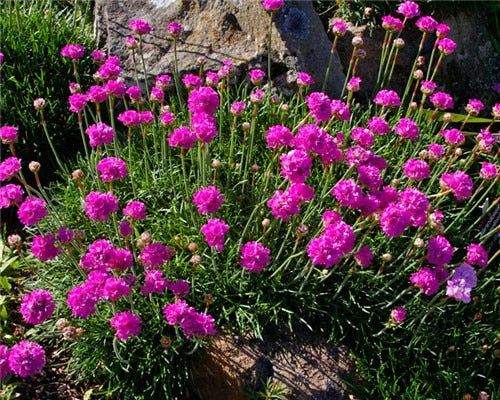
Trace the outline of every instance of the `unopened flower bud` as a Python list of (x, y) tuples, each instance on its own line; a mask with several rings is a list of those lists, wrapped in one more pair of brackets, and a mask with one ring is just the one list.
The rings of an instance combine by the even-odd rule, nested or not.
[(31, 161), (29, 164), (29, 169), (32, 173), (36, 173), (40, 170), (41, 166), (41, 164), (39, 162), (35, 161)]
[(479, 301), (479, 295), (478, 297), (477, 295), (473, 297), (472, 300), (475, 304), (476, 303)]
[(382, 255), (382, 258), (381, 256), (383, 262), (391, 262), (392, 260), (392, 255), (388, 253), (386, 253)]
[(35, 110), (41, 110), (45, 108), (46, 106), (46, 104), (45, 99), (41, 98), (36, 98), (33, 103)]
[(66, 340), (74, 340), (76, 336), (76, 331), (75, 327), (71, 326), (68, 326), (63, 329), (63, 338)]
[(418, 248), (420, 248), (424, 247), (424, 240), (420, 238), (416, 238), (414, 242), (414, 246)]
[(474, 319), (477, 320), (481, 320), (483, 317), (482, 313), (478, 312), (474, 315)]
[(373, 11), (374, 10), (370, 7), (365, 7), (364, 12), (364, 16), (366, 17), (370, 17), (372, 15)]
[(396, 187), (399, 186), (400, 182), (399, 179), (398, 179), (395, 178), (391, 180), (391, 185), (392, 187)]
[(299, 239), (304, 237), (308, 234), (309, 230), (307, 226), (305, 224), (301, 224), (297, 226), (295, 230), (298, 238), (300, 238)]
[(270, 219), (266, 218), (264, 218), (261, 223), (264, 228), (270, 227), (269, 226), (271, 222)]
[(417, 102), (412, 102), (410, 103), (410, 107), (412, 110), (416, 110), (418, 107), (418, 106)]
[(279, 96), (277, 94), (273, 94), (270, 99), (271, 103), (275, 105), (279, 104), (280, 100)]
[(164, 336), (160, 338), (160, 344), (163, 349), (168, 349), (170, 348), (172, 343), (172, 339), (169, 337)]
[(459, 147), (457, 147), (454, 151), (454, 155), (458, 157), (462, 156), (463, 152), (461, 148)]
[(424, 75), (423, 71), (419, 69), (416, 69), (413, 74), (413, 78), (417, 80), (419, 80), (423, 79)]
[(85, 332), (85, 330), (81, 327), (77, 327), (75, 331), (76, 335), (79, 336), (83, 335)]
[(152, 235), (147, 231), (145, 231), (141, 233), (140, 238), (145, 244), (149, 244), (152, 240)]
[(496, 358), (499, 358), (500, 356), (500, 349), (495, 349), (493, 353)]
[(214, 298), (212, 294), (208, 293), (210, 294), (205, 294), (204, 299), (204, 303), (208, 305), (213, 303), (214, 302)]
[(74, 233), (74, 237), (76, 240), (80, 240), (80, 241), (85, 239), (86, 235), (84, 231), (79, 229), (77, 229), (73, 231)]
[(221, 167), (221, 163), (220, 160), (214, 159), (211, 164), (211, 166), (215, 169), (219, 169)]
[(139, 249), (143, 249), (146, 245), (146, 244), (143, 240), (139, 238), (140, 239), (137, 239), (136, 243), (136, 247)]
[(72, 179), (77, 181), (82, 179), (84, 175), (82, 170), (78, 169), (72, 172)]
[(65, 328), (69, 326), (70, 326), (70, 322), (66, 319), (65, 318), (61, 318), (56, 321), (55, 326), (57, 330), (61, 331)]
[(483, 351), (487, 351), (489, 349), (489, 345), (488, 344), (484, 344), (483, 346), (482, 344), (482, 349)]
[(455, 352), (456, 348), (454, 345), (450, 345), (452, 346), (449, 346), (447, 352), (450, 353)]
[(243, 122), (241, 128), (242, 126), (242, 130), (244, 131), (248, 131), (250, 128), (250, 123), (248, 122)]
[(428, 158), (429, 154), (428, 150), (424, 150), (426, 149), (423, 150), (419, 152), (419, 157), (424, 160)]
[(352, 44), (355, 48), (362, 47), (364, 42), (363, 41), (362, 37), (358, 36), (354, 36), (352, 40)]
[(366, 51), (363, 49), (357, 49), (355, 53), (355, 57), (360, 59), (364, 59), (366, 56)]
[(490, 397), (488, 393), (484, 391), (481, 391), (478, 395), (478, 400), (489, 400)]
[(258, 164), (253, 164), (251, 167), (251, 169), (253, 173), (257, 173), (260, 169), (260, 166), (256, 165)]
[(197, 249), (197, 244), (194, 242), (190, 242), (188, 245), (188, 250), (191, 252), (195, 252)]
[(201, 262), (201, 256), (196, 254), (197, 255), (193, 255), (190, 260), (190, 263), (194, 265), (193, 266), (199, 265)]
[(199, 56), (196, 61), (196, 63), (198, 66), (202, 66), (206, 64), (206, 58), (203, 56)]
[(284, 113), (285, 112), (289, 111), (289, 104), (285, 103), (281, 105), (281, 109)]
[(418, 59), (417, 64), (418, 66), (422, 66), (425, 65), (425, 57), (423, 56), (419, 56)]
[(445, 113), (442, 118), (444, 122), (451, 122), (452, 120), (452, 115), (449, 113)]
[(399, 49), (403, 48), (405, 44), (404, 40), (401, 38), (399, 38), (394, 40), (394, 46)]
[(22, 240), (20, 236), (16, 234), (12, 234), (7, 237), (7, 242), (10, 248), (15, 248), (20, 247), (21, 243), (22, 245)]
[(463, 396), (463, 400), (472, 400), (472, 395), (468, 393), (467, 393)]

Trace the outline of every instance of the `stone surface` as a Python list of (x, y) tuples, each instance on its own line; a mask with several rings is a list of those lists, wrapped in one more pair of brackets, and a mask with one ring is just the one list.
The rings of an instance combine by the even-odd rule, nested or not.
[(354, 372), (355, 366), (345, 346), (336, 347), (325, 342), (325, 340), (308, 332), (296, 332), (292, 335), (288, 331), (276, 330), (263, 335), (263, 341), (250, 336), (233, 336), (229, 334), (223, 334), (216, 337), (206, 351), (200, 352), (198, 358), (193, 364), (189, 400), (218, 400), (223, 399), (242, 400), (247, 398), (248, 390), (261, 390), (263, 381), (270, 377), (278, 387), (287, 388), (287, 399), (300, 400), (334, 400), (355, 399), (348, 391), (343, 379)]
[[(438, 90), (446, 91), (454, 97), (455, 111), (465, 113), (463, 108), (470, 98), (479, 98), (490, 108), (483, 112), (483, 116), (490, 117), (491, 107), (498, 99), (498, 94), (491, 88), (500, 81), (500, 56), (495, 50), (490, 39), (481, 15), (460, 10), (456, 13), (444, 17), (438, 20), (451, 26), (449, 37), (457, 43), (457, 47), (454, 53), (444, 57), (441, 67), (434, 80), (438, 85)], [(364, 101), (372, 95), (377, 75), (381, 48), (385, 32), (381, 27), (372, 28), (366, 25), (358, 27), (351, 26), (345, 37), (339, 40), (338, 51), (345, 70), (347, 70), (352, 51), (351, 39), (355, 36), (361, 36), (365, 42), (363, 48), (367, 54), (366, 58), (359, 63), (357, 75), (363, 79), (361, 92), (357, 94), (359, 100)], [(401, 35), (405, 42), (405, 46), (399, 53), (396, 63), (390, 88), (402, 95), (414, 60), (417, 53), (422, 34), (414, 25), (415, 20), (410, 20)], [(430, 56), (435, 39), (435, 34), (429, 34), (426, 40), (421, 54), (428, 60)], [(439, 55), (434, 58), (434, 64)]]
[[(133, 65), (131, 52), (125, 46), (125, 38), (131, 35), (128, 25), (131, 20), (140, 18), (149, 22), (153, 28), (152, 34), (144, 35), (144, 55), (147, 69), (151, 76), (173, 72), (174, 61), (172, 41), (167, 37), (165, 26), (172, 21), (176, 21), (183, 25), (184, 31), (178, 43), (179, 67), (181, 74), (197, 71), (196, 60), (202, 55), (206, 60), (205, 70), (219, 70), (222, 60), (230, 59), (239, 69), (240, 78), (244, 76), (249, 69), (257, 67), (267, 71), (267, 47), (270, 16), (262, 7), (259, 0), (96, 0), (95, 15), (95, 27), (100, 46), (124, 61), (125, 75), (133, 78)], [(272, 74), (281, 87), (292, 86), (295, 78), (294, 72), (305, 71), (311, 74), (320, 87), (327, 66), (331, 44), (310, 1), (290, 1), (274, 15), (272, 37)], [(340, 62), (337, 55), (334, 60), (327, 91), (331, 96), (338, 95), (342, 87), (344, 78)]]

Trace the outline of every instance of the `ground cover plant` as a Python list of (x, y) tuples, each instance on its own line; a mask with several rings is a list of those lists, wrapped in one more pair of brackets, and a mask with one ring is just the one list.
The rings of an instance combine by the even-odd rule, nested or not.
[[(156, 76), (154, 86), (142, 77), (148, 76), (142, 56), (143, 38), (153, 29), (146, 20), (131, 20), (127, 45), (135, 55), (137, 83), (125, 86), (118, 57), (74, 43), (65, 44), (59, 53), (73, 72), (67, 106), (76, 117), (75, 131), (79, 133), (82, 151), (76, 162), (64, 163), (54, 146), (54, 157), (60, 164), (62, 182), (42, 186), (44, 166), (35, 160), (20, 158), (15, 149), (23, 134), (13, 121), (1, 121), (0, 138), (10, 152), (0, 165), (0, 207), (14, 207), (28, 237), (10, 235), (2, 259), (8, 261), (1, 275), (23, 264), (33, 272), (25, 284), (17, 313), (31, 329), (1, 336), (0, 363), (4, 396), (26, 384), (50, 362), (42, 345), (56, 345), (72, 354), (66, 368), (75, 380), (98, 382), (97, 398), (138, 399), (180, 399), (187, 390), (189, 358), (221, 330), (251, 330), (258, 336), (268, 324), (305, 325), (339, 343), (348, 342), (359, 371), (350, 384), (360, 398), (456, 399), (498, 397), (498, 289), (498, 137), (499, 103), (490, 105), (492, 119), (476, 118), (485, 105), (472, 97), (462, 115), (448, 113), (454, 99), (433, 81), (443, 59), (454, 51), (455, 43), (447, 37), (449, 28), (430, 17), (420, 15), (418, 4), (406, 0), (382, 20), (386, 35), (381, 55), (376, 94), (367, 108), (355, 102), (363, 78), (356, 75), (357, 64), (363, 60), (363, 38), (354, 38), (352, 59), (340, 99), (310, 89), (312, 78), (305, 70), (297, 74), (297, 93), (287, 99), (272, 88), (271, 67), (250, 70), (246, 82), (232, 81), (233, 63), (227, 59), (217, 71), (205, 71), (200, 59), (198, 74)], [(421, 41), (433, 41), (435, 50), (425, 64), (418, 54), (408, 73), (408, 86), (403, 94), (390, 89), (393, 67), (406, 25), (415, 23), (423, 33)], [(80, 65), (89, 54), (95, 63), (94, 82), (87, 86), (81, 82)], [(46, 99), (34, 97), (31, 101), (45, 130)], [(336, 42), (342, 40), (348, 24), (335, 18), (330, 24)], [(166, 28), (177, 49), (183, 26), (173, 21)], [(285, 5), (282, 0), (264, 0), (270, 19)], [(9, 54), (5, 54), (0, 69), (9, 65)], [(8, 290), (9, 279), (2, 279), (2, 286)]]

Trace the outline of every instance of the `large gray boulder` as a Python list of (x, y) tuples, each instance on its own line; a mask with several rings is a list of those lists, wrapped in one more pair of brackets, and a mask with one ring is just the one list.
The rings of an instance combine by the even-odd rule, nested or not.
[[(196, 60), (202, 55), (206, 59), (205, 70), (218, 70), (223, 60), (230, 59), (238, 68), (241, 78), (250, 68), (260, 68), (267, 71), (268, 37), (270, 14), (263, 9), (260, 0), (96, 0), (95, 13), (95, 29), (101, 47), (122, 59), (125, 77), (134, 77), (132, 55), (125, 45), (126, 37), (133, 34), (127, 27), (131, 20), (140, 18), (149, 22), (153, 28), (151, 34), (144, 35), (144, 57), (148, 72), (152, 76), (165, 73), (172, 73), (174, 69), (174, 58), (172, 40), (167, 37), (166, 26), (171, 21), (179, 22), (185, 28), (178, 44), (178, 62), (181, 75), (197, 70)], [(284, 90), (294, 87), (295, 72), (305, 71), (311, 74), (316, 82), (315, 90), (320, 89), (328, 62), (331, 44), (310, 1), (287, 1), (286, 5), (274, 15), (272, 38), (272, 75), (276, 83)], [(340, 93), (344, 77), (339, 59), (335, 56), (327, 89), (328, 94), (335, 97)]]

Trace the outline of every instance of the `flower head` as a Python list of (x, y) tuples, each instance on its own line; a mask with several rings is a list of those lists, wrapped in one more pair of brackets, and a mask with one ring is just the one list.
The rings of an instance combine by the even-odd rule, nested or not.
[(50, 233), (44, 236), (38, 235), (34, 237), (32, 242), (31, 249), (32, 254), (38, 258), (43, 261), (47, 261), (53, 259), (59, 255), (62, 251), (61, 247), (55, 245), (56, 236)]
[(428, 244), (426, 248), (427, 252), (427, 261), (435, 266), (440, 267), (448, 264), (451, 262), (454, 252), (454, 251), (449, 242), (443, 235), (437, 235), (439, 236), (429, 238)]
[(215, 248), (219, 252), (223, 251), (224, 249), (225, 234), (229, 231), (229, 226), (222, 220), (216, 218), (212, 218), (205, 224), (200, 228), (201, 233), (203, 234), (208, 245)]
[(175, 38), (180, 36), (182, 32), (182, 25), (174, 21), (173, 21), (169, 23), (166, 28), (167, 32), (170, 36)]
[(499, 173), (498, 168), (495, 164), (487, 162), (483, 162), (481, 165), (481, 169), (479, 173), (479, 176), (483, 179), (487, 180), (491, 180), (497, 178)]
[(294, 183), (303, 183), (310, 174), (312, 166), (312, 161), (305, 151), (298, 150), (291, 150), (289, 153), (281, 155), (280, 160), (281, 167), (280, 174), (283, 178), (287, 179)]
[(401, 101), (398, 95), (395, 91), (391, 90), (380, 90), (376, 95), (373, 101), (375, 104), (385, 107), (397, 107), (401, 105)]
[(266, 73), (260, 69), (253, 69), (249, 71), (248, 75), (251, 82), (255, 85), (260, 85), (265, 77), (266, 75)]
[(96, 168), (100, 173), (100, 177), (103, 182), (110, 182), (116, 180), (123, 179), (128, 173), (127, 167), (125, 161), (118, 158), (112, 157), (106, 157), (99, 162), (96, 166)]
[(0, 182), (6, 180), (10, 179), (16, 175), (21, 169), (21, 161), (19, 158), (13, 157), (9, 157), (4, 160), (4, 161), (0, 163)]
[(261, 243), (253, 241), (245, 243), (240, 250), (242, 258), (241, 257), (240, 265), (244, 268), (249, 270), (255, 273), (261, 272), (270, 261), (270, 249), (264, 247)]
[(172, 256), (172, 250), (166, 246), (161, 243), (151, 243), (141, 250), (139, 257), (139, 259), (142, 263), (146, 269), (154, 269), (161, 266), (166, 262), (170, 260)]
[(467, 198), (471, 197), (473, 190), (473, 181), (467, 174), (459, 170), (453, 173), (448, 173), (442, 174), (440, 181), (440, 185), (442, 189), (447, 190), (451, 190), (457, 200), (467, 199)]
[(445, 55), (449, 55), (453, 53), (455, 50), (457, 45), (454, 41), (450, 39), (445, 37), (437, 40), (438, 48), (441, 53)]
[(25, 321), (31, 324), (36, 325), (42, 323), (51, 317), (55, 309), (55, 305), (51, 293), (45, 290), (38, 289), (29, 294), (23, 296), (21, 303), (20, 311)]
[(45, 365), (45, 353), (43, 349), (39, 344), (28, 340), (23, 340), (12, 347), (9, 353), (9, 367), (11, 371), (22, 378), (33, 376), (40, 372)]
[(85, 213), (89, 219), (98, 221), (103, 222), (107, 221), (111, 213), (118, 211), (118, 200), (112, 193), (90, 192), (87, 196), (85, 201), (84, 208)]
[(219, 106), (219, 97), (217, 93), (213, 88), (209, 87), (201, 87), (191, 91), (188, 98), (188, 109), (193, 113), (204, 113), (213, 114)]
[(82, 45), (78, 44), (67, 44), (62, 48), (60, 52), (61, 56), (75, 60), (81, 59), (84, 55), (84, 49)]
[(467, 248), (467, 253), (465, 261), (467, 264), (480, 266), (482, 268), (486, 268), (488, 261), (488, 254), (482, 245), (471, 243)]
[(314, 84), (314, 80), (312, 77), (312, 76), (305, 72), (297, 72), (297, 81), (296, 81), (298, 86), (303, 86), (301, 87), (309, 86), (313, 84)]
[(225, 197), (216, 186), (211, 185), (198, 190), (194, 193), (193, 197), (193, 201), (197, 208), (198, 213), (203, 215), (207, 214), (214, 213), (219, 209), (224, 201)]
[(90, 146), (94, 147), (99, 146), (103, 144), (112, 144), (114, 137), (114, 132), (113, 128), (101, 122), (97, 123), (89, 126), (84, 132), (89, 136), (89, 142)]
[(394, 132), (402, 138), (405, 139), (410, 139), (414, 141), (418, 140), (419, 129), (417, 124), (412, 120), (408, 118), (401, 118), (398, 122), (394, 127)]
[(137, 315), (130, 312), (126, 311), (117, 313), (110, 319), (110, 324), (116, 331), (116, 335), (120, 340), (125, 341), (131, 336), (139, 336), (141, 329), (140, 331), (141, 318)]
[(147, 34), (151, 32), (152, 31), (152, 27), (151, 26), (148, 22), (141, 19), (135, 19), (131, 21), (130, 22), (128, 26), (133, 32), (139, 35)]
[(40, 220), (44, 218), (48, 215), (47, 206), (46, 202), (40, 198), (34, 197), (27, 197), (23, 203), (20, 206), (17, 213), (20, 221), (25, 225), (36, 225)]
[(394, 323), (399, 324), (403, 322), (406, 318), (406, 314), (407, 312), (406, 308), (402, 307), (403, 306), (398, 306), (397, 308), (392, 310), (390, 316), (391, 314), (391, 318)]
[(469, 99), (469, 101), (465, 108), (465, 109), (470, 115), (477, 116), (479, 113), (484, 107), (484, 105), (480, 100), (476, 99)]
[(6, 378), (9, 373), (11, 372), (11, 370), (9, 366), (9, 356), (10, 352), (9, 348), (5, 345), (4, 344), (0, 344), (0, 381)]
[(459, 267), (455, 268), (453, 275), (447, 282), (447, 286), (446, 295), (464, 303), (469, 303), (471, 299), (470, 297), (471, 291), (477, 284), (477, 279), (476, 272), (473, 267), (466, 263), (462, 263)]
[(430, 177), (430, 168), (426, 161), (418, 159), (408, 159), (402, 166), (404, 173), (407, 178), (413, 179), (418, 181)]
[(453, 129), (445, 129), (441, 131), (441, 135), (450, 146), (457, 146), (462, 145), (465, 141), (465, 137), (461, 131), (455, 128), (451, 128)]
[(374, 257), (374, 254), (372, 250), (367, 246), (363, 246), (356, 252), (355, 257), (356, 261), (364, 268), (368, 268), (370, 265)]
[(423, 16), (417, 20), (415, 24), (419, 29), (420, 30), (424, 32), (431, 32), (435, 30), (438, 24), (438, 23), (435, 19), (430, 16)]
[(386, 16), (382, 16), (381, 21), (382, 19), (382, 27), (386, 30), (390, 32), (398, 32), (402, 31), (403, 27), (404, 27), (402, 21), (398, 18), (388, 15)]
[(439, 287), (439, 282), (435, 272), (428, 267), (422, 267), (419, 271), (415, 273), (410, 276), (410, 282), (417, 286), (421, 288), (422, 292), (428, 296), (430, 296), (434, 294), (438, 291)]
[(167, 138), (167, 141), (170, 147), (180, 147), (184, 149), (190, 149), (193, 145), (197, 138), (195, 133), (188, 126), (182, 126), (173, 130)]
[(24, 193), (22, 188), (18, 185), (14, 184), (7, 184), (7, 185), (0, 187), (0, 208), (7, 208), (15, 204), (20, 204), (23, 200)]
[(141, 220), (146, 218), (146, 208), (145, 204), (139, 201), (135, 200), (130, 202), (129, 202), (125, 208), (123, 210), (123, 214), (133, 219), (134, 220)]
[(305, 98), (306, 103), (311, 113), (314, 117), (317, 122), (325, 122), (329, 120), (332, 114), (331, 106), (331, 102), (328, 96), (321, 92), (313, 92)]
[(89, 100), (88, 96), (84, 94), (79, 93), (75, 93), (71, 95), (70, 95), (68, 99), (70, 106), (69, 110), (72, 112), (77, 113), (81, 112)]
[(418, 4), (415, 2), (407, 0), (398, 5), (396, 12), (403, 15), (406, 19), (410, 19), (412, 18), (420, 15), (420, 10)]
[(262, 5), (265, 10), (273, 12), (278, 10), (284, 6), (285, 4), (285, 0), (263, 0), (262, 3)]
[(2, 143), (7, 144), (15, 142), (17, 139), (18, 130), (16, 127), (10, 126), (5, 125), (5, 126), (0, 127), (0, 139)]

